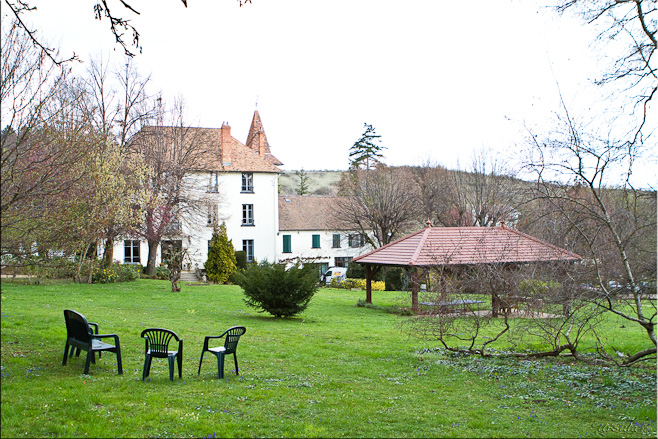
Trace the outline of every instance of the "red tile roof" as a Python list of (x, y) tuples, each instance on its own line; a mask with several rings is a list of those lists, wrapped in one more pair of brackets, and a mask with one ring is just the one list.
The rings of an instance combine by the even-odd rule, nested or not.
[(573, 261), (582, 259), (578, 255), (531, 236), (505, 226), (499, 227), (427, 227), (363, 255), (354, 258), (354, 262), (365, 264), (405, 266), (461, 265), (512, 262)]
[(245, 145), (257, 153), (259, 153), (259, 133), (263, 133), (264, 152), (264, 156), (272, 165), (278, 166), (283, 164), (271, 152), (260, 116), (257, 110), (255, 110), (247, 139)]
[(306, 196), (281, 196), (278, 203), (279, 209), (279, 229), (283, 231), (305, 230), (322, 231), (335, 231), (342, 230), (335, 219), (336, 206), (344, 198), (338, 197)]
[[(280, 173), (280, 171), (266, 155), (262, 157), (255, 151), (249, 148), (232, 136), (225, 140), (230, 146), (230, 159), (222, 156), (222, 128), (201, 128), (191, 127), (185, 129), (185, 142), (199, 149), (195, 156), (194, 163), (189, 164), (190, 170), (203, 171), (250, 172)], [(175, 131), (179, 128), (169, 127), (152, 127), (144, 127), (140, 132), (135, 135), (131, 141), (138, 141), (140, 137), (147, 136), (159, 129), (166, 132), (164, 139), (170, 139), (175, 137)]]

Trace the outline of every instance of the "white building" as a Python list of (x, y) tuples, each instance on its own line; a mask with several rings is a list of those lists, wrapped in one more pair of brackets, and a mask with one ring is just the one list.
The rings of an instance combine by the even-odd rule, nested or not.
[(279, 222), (279, 231), (277, 243), (278, 261), (294, 263), (298, 260), (321, 264), (323, 273), (330, 266), (346, 267), (353, 258), (372, 249), (365, 241), (362, 235), (342, 228), (335, 219), (336, 205), (342, 202), (342, 197), (303, 196), (299, 197), (293, 197), (287, 196), (278, 198)]
[[(167, 248), (171, 246), (186, 250), (183, 271), (193, 271), (204, 268), (214, 224), (226, 223), (228, 237), (236, 249), (245, 251), (248, 260), (293, 263), (299, 260), (321, 264), (322, 271), (331, 266), (346, 266), (353, 258), (370, 250), (361, 235), (342, 229), (333, 222), (336, 203), (341, 203), (341, 197), (278, 197), (278, 182), (281, 163), (271, 152), (258, 111), (255, 111), (247, 140), (244, 144), (231, 136), (231, 128), (226, 124), (219, 128), (190, 128), (191, 133), (203, 142), (206, 148), (197, 166), (187, 172), (185, 179), (188, 195), (196, 207), (174, 219), (157, 250), (156, 264), (166, 263)], [(122, 263), (148, 265), (148, 245), (146, 240), (130, 237), (115, 243), (114, 256)]]
[[(156, 263), (166, 263), (166, 247), (173, 246), (186, 250), (185, 270), (202, 269), (207, 259), (208, 245), (212, 235), (214, 223), (226, 222), (228, 236), (237, 250), (244, 250), (248, 261), (277, 261), (278, 203), (278, 178), (280, 161), (271, 153), (258, 111), (255, 111), (246, 143), (240, 142), (231, 135), (231, 127), (226, 124), (219, 128), (191, 128), (193, 134), (202, 138), (207, 149), (196, 169), (190, 169), (185, 178), (187, 187), (191, 189), (190, 199), (196, 200), (197, 207), (193, 214), (187, 213), (187, 217), (175, 218), (157, 251)], [(115, 258), (124, 263), (147, 264), (149, 246), (145, 240), (132, 237), (116, 243), (114, 251)]]

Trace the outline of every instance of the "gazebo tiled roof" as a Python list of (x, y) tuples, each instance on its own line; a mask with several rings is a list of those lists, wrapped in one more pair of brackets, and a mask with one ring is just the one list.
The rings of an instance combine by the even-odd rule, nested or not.
[(550, 261), (574, 261), (582, 259), (579, 255), (503, 225), (499, 227), (431, 227), (427, 227), (370, 252), (354, 258), (353, 262), (370, 265), (407, 266), (424, 267), (442, 265), (468, 265), (494, 263), (515, 263)]

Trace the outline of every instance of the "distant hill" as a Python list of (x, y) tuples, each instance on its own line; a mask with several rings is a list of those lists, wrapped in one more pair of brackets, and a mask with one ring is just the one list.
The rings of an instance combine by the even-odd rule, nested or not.
[[(308, 177), (309, 195), (328, 196), (333, 196), (337, 195), (338, 184), (342, 175), (343, 171), (304, 171)], [(297, 191), (300, 186), (300, 179), (296, 171), (284, 171), (279, 177), (279, 195), (297, 195)]]

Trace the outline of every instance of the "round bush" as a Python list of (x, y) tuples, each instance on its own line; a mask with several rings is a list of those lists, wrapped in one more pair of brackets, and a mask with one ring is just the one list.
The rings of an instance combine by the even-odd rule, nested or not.
[(295, 315), (305, 310), (318, 288), (317, 283), (317, 271), (310, 266), (300, 268), (298, 264), (286, 270), (284, 265), (262, 262), (250, 266), (243, 272), (239, 272), (234, 275), (236, 283), (243, 289), (246, 296), (245, 303), (249, 306), (259, 309), (259, 312), (267, 312), (277, 317), (286, 317)]

